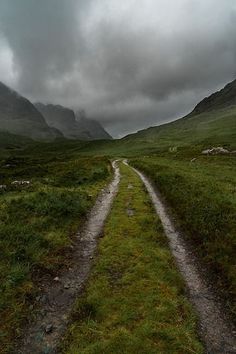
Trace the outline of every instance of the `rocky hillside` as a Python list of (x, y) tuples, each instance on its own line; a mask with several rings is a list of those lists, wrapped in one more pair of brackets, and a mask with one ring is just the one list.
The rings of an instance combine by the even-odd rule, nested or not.
[(60, 130), (66, 138), (72, 139), (91, 140), (107, 139), (111, 139), (111, 137), (97, 121), (91, 120), (81, 116), (80, 114), (75, 115), (74, 111), (68, 108), (58, 105), (49, 104), (47, 105), (40, 103), (36, 103), (35, 106), (41, 113), (44, 117), (46, 121), (49, 126), (54, 127)]
[(50, 127), (53, 127), (59, 129), (67, 139), (85, 139), (88, 137), (80, 131), (77, 125), (74, 112), (71, 109), (63, 107), (64, 106), (50, 104), (46, 105), (41, 103), (36, 103), (35, 105), (36, 107), (44, 117), (47, 123)]
[(29, 137), (36, 140), (53, 140), (58, 137), (64, 136), (57, 130), (48, 126), (44, 118), (38, 110), (34, 106), (30, 101), (20, 95), (16, 92), (12, 90), (4, 84), (0, 82), (0, 131), (5, 131), (10, 133), (19, 135)]
[(112, 138), (98, 121), (86, 118), (84, 112), (77, 112), (76, 115), (77, 124), (78, 124), (80, 130), (87, 134), (88, 138), (92, 140), (113, 139)]
[(222, 108), (227, 108), (231, 106), (236, 106), (236, 80), (234, 80), (234, 81), (228, 84), (221, 90), (217, 92), (216, 92), (202, 100), (194, 109), (192, 113), (193, 114), (197, 114), (214, 110)]

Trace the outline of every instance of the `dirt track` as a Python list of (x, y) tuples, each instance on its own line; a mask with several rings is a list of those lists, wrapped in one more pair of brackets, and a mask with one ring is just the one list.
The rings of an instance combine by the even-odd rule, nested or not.
[(26, 328), (24, 338), (17, 345), (15, 353), (22, 354), (36, 354), (57, 353), (56, 349), (68, 323), (68, 318), (75, 300), (81, 292), (88, 277), (92, 262), (93, 257), (97, 244), (97, 240), (103, 229), (103, 226), (111, 207), (114, 198), (117, 192), (120, 178), (120, 174), (116, 162), (113, 162), (114, 176), (113, 180), (110, 184), (99, 196), (88, 217), (88, 219), (82, 231), (78, 234), (77, 241), (74, 245), (73, 254), (73, 267), (61, 274), (58, 274), (58, 278), (43, 286), (39, 299), (40, 305), (39, 310), (34, 319)]
[(226, 315), (223, 304), (216, 298), (214, 291), (208, 283), (207, 279), (199, 269), (199, 265), (180, 233), (177, 231), (168, 214), (167, 209), (161, 199), (159, 194), (154, 188), (148, 179), (139, 171), (134, 169), (143, 182), (151, 198), (156, 211), (161, 220), (167, 237), (168, 237), (171, 250), (176, 260), (176, 262), (184, 278), (189, 291), (189, 297), (195, 308), (199, 316), (200, 328), (200, 334), (206, 348), (206, 353), (211, 354), (236, 354), (236, 344), (235, 331), (232, 325)]

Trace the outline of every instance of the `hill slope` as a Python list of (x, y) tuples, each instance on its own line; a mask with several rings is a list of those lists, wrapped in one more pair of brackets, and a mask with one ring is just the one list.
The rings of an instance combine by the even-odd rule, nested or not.
[(91, 140), (108, 139), (112, 138), (109, 135), (99, 123), (95, 121), (87, 119), (80, 119), (80, 117), (75, 115), (74, 111), (68, 108), (58, 105), (49, 104), (47, 105), (40, 103), (36, 103), (35, 106), (41, 113), (44, 117), (46, 121), (49, 126), (54, 127), (58, 129), (63, 133), (66, 138), (72, 139)]
[(139, 143), (143, 142), (145, 144), (149, 143), (160, 148), (191, 145), (191, 144), (204, 146), (217, 145), (223, 145), (233, 149), (236, 149), (236, 81), (233, 81), (220, 91), (206, 98), (198, 104), (190, 114), (176, 121), (156, 127), (152, 127), (127, 136), (123, 140), (124, 143), (139, 141)]
[(85, 118), (83, 114), (81, 116), (81, 113), (77, 112), (76, 115), (77, 124), (80, 130), (86, 132), (86, 133), (90, 140), (96, 140), (109, 139), (107, 140), (113, 139), (98, 121), (86, 118)]
[(36, 140), (53, 140), (57, 137), (61, 137), (63, 135), (55, 129), (51, 128), (47, 125), (45, 120), (38, 110), (34, 106), (31, 102), (0, 82), (0, 130), (15, 134), (22, 136), (26, 136)]
[(232, 106), (236, 106), (236, 80), (235, 80), (230, 83), (226, 85), (223, 89), (217, 92), (216, 92), (202, 100), (194, 109), (192, 113), (197, 114), (201, 113), (218, 109), (225, 108)]

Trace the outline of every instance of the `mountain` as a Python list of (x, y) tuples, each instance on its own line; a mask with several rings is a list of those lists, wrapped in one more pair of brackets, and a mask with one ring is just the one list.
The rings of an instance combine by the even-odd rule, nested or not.
[(60, 130), (66, 138), (73, 139), (85, 139), (88, 137), (84, 133), (80, 131), (77, 125), (75, 115), (73, 110), (64, 107), (59, 105), (47, 104), (47, 105), (40, 103), (36, 103), (35, 106), (43, 116), (49, 126)]
[(11, 89), (1, 82), (0, 83), (0, 131), (3, 131), (18, 135), (23, 136), (29, 137), (36, 140), (46, 140), (51, 141), (58, 137), (62, 137), (62, 134), (57, 130), (48, 126), (45, 120), (41, 114), (34, 106), (30, 101)]
[(176, 148), (193, 145), (201, 147), (224, 146), (230, 149), (236, 149), (236, 80), (223, 87), (221, 91), (214, 93), (210, 96), (204, 99), (195, 107), (191, 113), (184, 117), (175, 121), (159, 126), (148, 128), (127, 136), (122, 139), (123, 145), (127, 147), (133, 145), (133, 149), (136, 149), (138, 145), (143, 148), (144, 146), (147, 151), (163, 150)]
[(96, 121), (85, 118), (81, 118), (79, 114), (75, 115), (74, 111), (68, 108), (59, 105), (36, 103), (35, 106), (41, 113), (44, 117), (46, 121), (49, 126), (54, 127), (58, 129), (63, 133), (66, 138), (73, 139), (90, 140), (111, 139), (110, 135), (106, 132), (102, 126)]
[(86, 133), (90, 140), (108, 140), (112, 139), (112, 138), (98, 121), (86, 118), (85, 112), (83, 111), (80, 111), (76, 112), (76, 118), (78, 126), (80, 130)]
[(205, 112), (214, 110), (228, 107), (232, 106), (236, 106), (236, 80), (235, 80), (230, 83), (226, 85), (223, 89), (217, 92), (216, 92), (202, 100), (194, 109), (192, 113), (195, 114), (199, 114)]

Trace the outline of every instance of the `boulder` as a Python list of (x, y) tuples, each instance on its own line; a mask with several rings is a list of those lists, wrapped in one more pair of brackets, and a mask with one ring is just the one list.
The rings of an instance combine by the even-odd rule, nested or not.
[(204, 155), (212, 155), (225, 154), (229, 154), (230, 152), (230, 151), (222, 147), (212, 147), (214, 148), (203, 150), (202, 153)]

